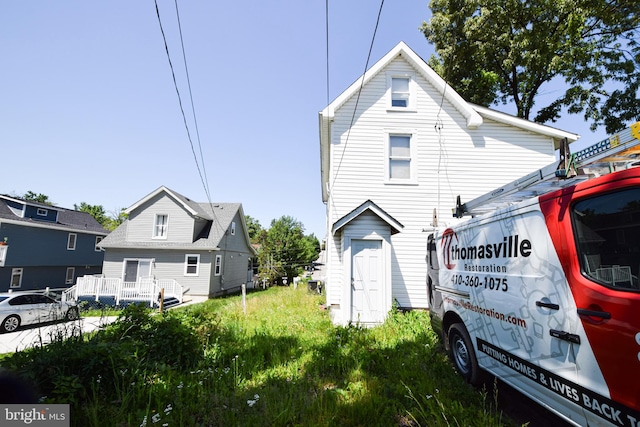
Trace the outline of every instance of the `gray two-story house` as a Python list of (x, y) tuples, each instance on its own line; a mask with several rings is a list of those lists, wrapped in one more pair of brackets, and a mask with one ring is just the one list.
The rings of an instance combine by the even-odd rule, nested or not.
[(104, 253), (98, 245), (108, 232), (88, 213), (48, 205), (0, 194), (0, 292), (11, 290), (38, 290), (47, 288), (56, 289), (70, 287), (75, 283), (76, 277), (101, 273)]

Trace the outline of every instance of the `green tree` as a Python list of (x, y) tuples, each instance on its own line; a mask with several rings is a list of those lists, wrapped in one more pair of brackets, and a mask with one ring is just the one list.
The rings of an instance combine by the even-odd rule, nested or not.
[(48, 196), (41, 193), (37, 193), (37, 194), (31, 191), (26, 192), (22, 197), (23, 200), (36, 202), (49, 205), (53, 205), (54, 204), (50, 201)]
[(99, 223), (104, 227), (110, 219), (107, 215), (102, 205), (90, 205), (82, 201), (80, 205), (74, 204), (74, 209), (78, 211), (89, 213)]
[(81, 201), (81, 205), (74, 204), (74, 209), (80, 211), (88, 213), (92, 216), (106, 229), (110, 231), (114, 230), (127, 219), (128, 215), (125, 213), (125, 209), (123, 208), (116, 212), (106, 213), (102, 205), (91, 205)]
[(248, 215), (245, 215), (245, 220), (247, 227), (248, 234), (251, 241), (251, 243), (257, 243), (261, 231), (263, 230), (261, 225), (257, 219), (255, 219)]
[(542, 122), (555, 121), (564, 109), (573, 114), (582, 113), (593, 129), (603, 124), (610, 134), (624, 128), (627, 122), (640, 118), (640, 50), (638, 32), (640, 28), (640, 17), (637, 0), (431, 0), (432, 19), (422, 24), (422, 30), (428, 40), (435, 45), (437, 55), (430, 58), (429, 63), (465, 100), (482, 105), (513, 102), (517, 109), (517, 117), (529, 119), (542, 86), (555, 79), (564, 79), (567, 88), (547, 105), (540, 106), (534, 121)]
[(304, 227), (302, 223), (289, 216), (283, 216), (277, 220), (273, 220), (268, 230), (260, 234), (260, 248), (258, 256), (260, 264), (259, 274), (271, 283), (283, 284), (282, 278), (286, 276), (287, 284), (292, 283), (294, 278), (302, 272), (304, 267), (316, 259), (319, 252), (320, 244), (314, 235), (304, 236)]

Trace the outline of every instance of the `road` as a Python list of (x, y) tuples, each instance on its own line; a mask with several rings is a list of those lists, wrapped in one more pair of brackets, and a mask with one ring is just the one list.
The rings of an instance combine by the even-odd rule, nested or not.
[(73, 334), (86, 333), (93, 331), (116, 320), (115, 316), (110, 317), (90, 317), (84, 318), (74, 321), (50, 323), (30, 326), (22, 327), (16, 332), (0, 334), (0, 354), (9, 353), (20, 351), (26, 348), (47, 344), (60, 337), (67, 337)]

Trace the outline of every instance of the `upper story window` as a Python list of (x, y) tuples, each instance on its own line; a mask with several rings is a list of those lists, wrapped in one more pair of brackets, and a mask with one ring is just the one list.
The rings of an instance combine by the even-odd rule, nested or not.
[(46, 216), (48, 215), (48, 211), (47, 209), (39, 208), (37, 210), (37, 215), (42, 216)]
[(153, 238), (160, 239), (167, 239), (168, 219), (168, 215), (164, 214), (156, 214), (155, 217), (153, 236)]
[(581, 200), (573, 205), (571, 213), (575, 236), (581, 267), (584, 275), (593, 281), (610, 288), (627, 291), (640, 291), (640, 262), (637, 255), (640, 251), (640, 188), (632, 188), (624, 190), (600, 195)]
[(101, 251), (101, 249), (99, 245), (101, 241), (102, 241), (104, 237), (102, 236), (96, 236), (95, 245), (94, 251), (99, 252)]
[(231, 224), (231, 235), (235, 235), (236, 231), (236, 224), (237, 223), (233, 222)]
[(8, 246), (0, 246), (0, 267), (3, 267), (5, 263), (6, 256), (8, 248)]
[(198, 276), (199, 272), (199, 268), (200, 254), (185, 254), (185, 265), (184, 276)]
[(402, 75), (389, 75), (387, 78), (387, 84), (389, 91), (389, 95), (388, 108), (392, 110), (403, 111), (409, 111), (407, 110), (415, 111), (415, 94), (413, 88), (412, 76), (404, 74)]
[(221, 275), (222, 261), (222, 256), (220, 255), (216, 255), (215, 257), (214, 274), (215, 276), (219, 276)]
[(416, 176), (415, 167), (415, 149), (412, 134), (401, 134), (389, 133), (387, 136), (387, 153), (388, 153), (386, 169), (386, 181), (391, 182), (408, 183), (414, 181)]
[(67, 250), (76, 250), (77, 234), (73, 233), (69, 233), (68, 238)]

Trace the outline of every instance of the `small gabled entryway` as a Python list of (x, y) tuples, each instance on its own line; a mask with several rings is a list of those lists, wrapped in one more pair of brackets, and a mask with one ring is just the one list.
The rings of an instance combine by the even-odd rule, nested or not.
[(346, 325), (350, 323), (371, 326), (382, 324), (391, 308), (392, 296), (392, 250), (391, 235), (399, 232), (404, 226), (369, 199), (334, 224), (332, 232), (340, 241), (341, 249), (342, 289), (335, 287), (330, 290), (341, 294), (341, 304), (331, 309), (340, 311), (331, 313), (335, 323)]

